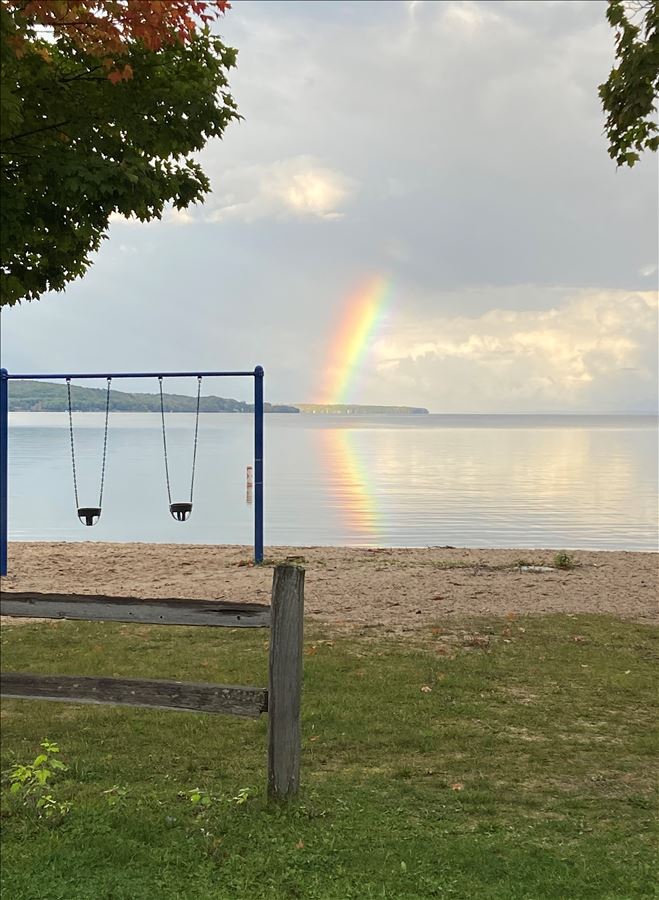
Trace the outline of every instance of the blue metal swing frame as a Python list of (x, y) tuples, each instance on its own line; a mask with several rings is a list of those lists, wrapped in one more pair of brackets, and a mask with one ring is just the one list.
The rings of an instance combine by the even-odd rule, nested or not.
[(75, 380), (98, 379), (181, 377), (250, 377), (254, 379), (254, 560), (256, 564), (263, 562), (263, 425), (264, 403), (263, 398), (264, 368), (257, 366), (251, 371), (209, 371), (113, 373), (109, 372), (98, 373), (44, 374), (14, 374), (0, 368), (0, 575), (6, 575), (8, 570), (8, 478), (9, 384), (10, 380)]

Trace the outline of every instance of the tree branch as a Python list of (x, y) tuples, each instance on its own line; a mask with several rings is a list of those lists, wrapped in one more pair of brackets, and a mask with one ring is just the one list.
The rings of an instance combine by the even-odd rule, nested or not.
[[(67, 83), (75, 81), (90, 76), (93, 72), (98, 70), (102, 68), (102, 66), (98, 65), (79, 73), (76, 75), (68, 77), (64, 77), (59, 79), (61, 83)], [(89, 79), (92, 80), (106, 80), (101, 78), (99, 78)]]
[(45, 131), (60, 128), (70, 123), (69, 119), (64, 121), (45, 126), (26, 132), (4, 138), (0, 143), (5, 143), (10, 141), (14, 141)]

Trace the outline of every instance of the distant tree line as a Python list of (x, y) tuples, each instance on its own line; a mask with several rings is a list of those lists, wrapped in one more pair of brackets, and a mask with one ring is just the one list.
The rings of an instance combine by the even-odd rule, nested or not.
[[(65, 385), (31, 381), (12, 381), (9, 393), (9, 406), (11, 411), (65, 411), (67, 407), (67, 393)], [(160, 412), (160, 394), (133, 393), (110, 390), (110, 409), (114, 411), (139, 412)], [(105, 411), (106, 390), (71, 385), (72, 407), (77, 411)], [(201, 397), (200, 408), (202, 412), (246, 413), (253, 412), (254, 405), (241, 401), (211, 395)], [(194, 412), (196, 408), (196, 398), (191, 396), (165, 393), (164, 398), (165, 412)], [(265, 412), (298, 413), (299, 409), (293, 406), (264, 403)]]
[(310, 414), (333, 415), (429, 415), (428, 409), (419, 407), (353, 404), (303, 404), (298, 404), (300, 412)]

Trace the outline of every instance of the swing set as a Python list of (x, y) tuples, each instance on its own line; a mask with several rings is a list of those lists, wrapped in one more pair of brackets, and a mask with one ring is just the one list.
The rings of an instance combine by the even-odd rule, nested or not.
[[(258, 717), (265, 712), (268, 717), (267, 788), (269, 798), (279, 801), (295, 796), (299, 787), (301, 746), (300, 727), (303, 645), (304, 569), (290, 562), (275, 567), (270, 605), (218, 601), (44, 594), (4, 591), (0, 600), (0, 615), (94, 621), (109, 621), (178, 626), (270, 627), (268, 687), (192, 683), (149, 679), (37, 674), (29, 672), (0, 672), (0, 695), (9, 698), (125, 706)], [(256, 564), (263, 561), (263, 370), (259, 365), (252, 371), (210, 372), (14, 375), (0, 368), (0, 573), (7, 574), (8, 382), (13, 379), (64, 380), (67, 385), (68, 414), (75, 502), (79, 520), (86, 526), (93, 526), (101, 516), (107, 449), (111, 382), (115, 378), (158, 378), (165, 472), (170, 513), (177, 522), (186, 522), (192, 511), (199, 424), (201, 385), (203, 377), (252, 377), (254, 381), (254, 555)], [(84, 507), (79, 503), (71, 386), (72, 379), (106, 379), (105, 420), (98, 506)], [(197, 377), (197, 395), (189, 501), (172, 502), (163, 391), (163, 377)]]
[[(170, 513), (177, 522), (186, 522), (192, 513), (198, 440), (202, 379), (209, 377), (252, 377), (254, 381), (254, 561), (259, 564), (263, 559), (263, 387), (264, 370), (260, 365), (249, 371), (217, 371), (193, 372), (78, 374), (11, 374), (5, 369), (0, 369), (0, 574), (7, 575), (8, 511), (8, 410), (9, 380), (64, 380), (67, 388), (67, 405), (75, 506), (79, 520), (85, 526), (94, 526), (101, 517), (105, 479), (112, 380), (119, 378), (153, 378), (158, 379), (166, 488)], [(93, 506), (81, 505), (79, 496), (71, 386), (72, 380), (85, 380), (90, 379), (106, 379), (104, 428), (98, 505)], [(163, 387), (163, 378), (195, 377), (197, 381), (196, 402), (189, 500), (172, 501)]]

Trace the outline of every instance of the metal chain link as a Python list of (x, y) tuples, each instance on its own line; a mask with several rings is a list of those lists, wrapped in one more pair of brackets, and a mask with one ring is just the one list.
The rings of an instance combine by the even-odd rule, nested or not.
[(159, 383), (160, 399), (162, 430), (164, 453), (165, 470), (168, 498), (170, 506), (172, 505), (170, 482), (169, 474), (167, 446), (165, 424), (164, 409), (163, 386), (163, 376), (158, 376)]
[(112, 379), (108, 376), (107, 381), (106, 406), (105, 413), (105, 424), (103, 449), (102, 464), (99, 499), (99, 508), (102, 508), (102, 503), (106, 465), (106, 458), (108, 434), (109, 408), (110, 404), (110, 388)]
[(71, 385), (71, 378), (66, 379), (68, 399), (68, 410), (70, 434), (70, 440), (72, 463), (73, 478), (75, 502), (76, 502), (76, 510), (80, 507), (78, 496), (77, 476), (76, 469), (74, 445), (74, 436), (72, 416)]
[[(68, 409), (71, 453), (74, 489), (74, 493), (76, 504), (76, 509), (80, 508), (78, 493), (77, 475), (76, 466), (74, 444), (74, 435), (72, 415), (71, 379), (67, 377), (66, 381), (67, 387)], [(110, 387), (112, 378), (108, 377), (107, 384), (104, 435), (99, 500), (99, 508), (102, 508), (102, 502), (106, 465), (110, 396)]]
[(202, 381), (202, 376), (197, 376), (198, 380), (198, 386), (196, 404), (196, 413), (194, 439), (192, 468), (190, 494), (190, 502), (192, 505), (196, 462), (197, 447), (198, 439), (198, 433), (200, 406), (200, 396)]

